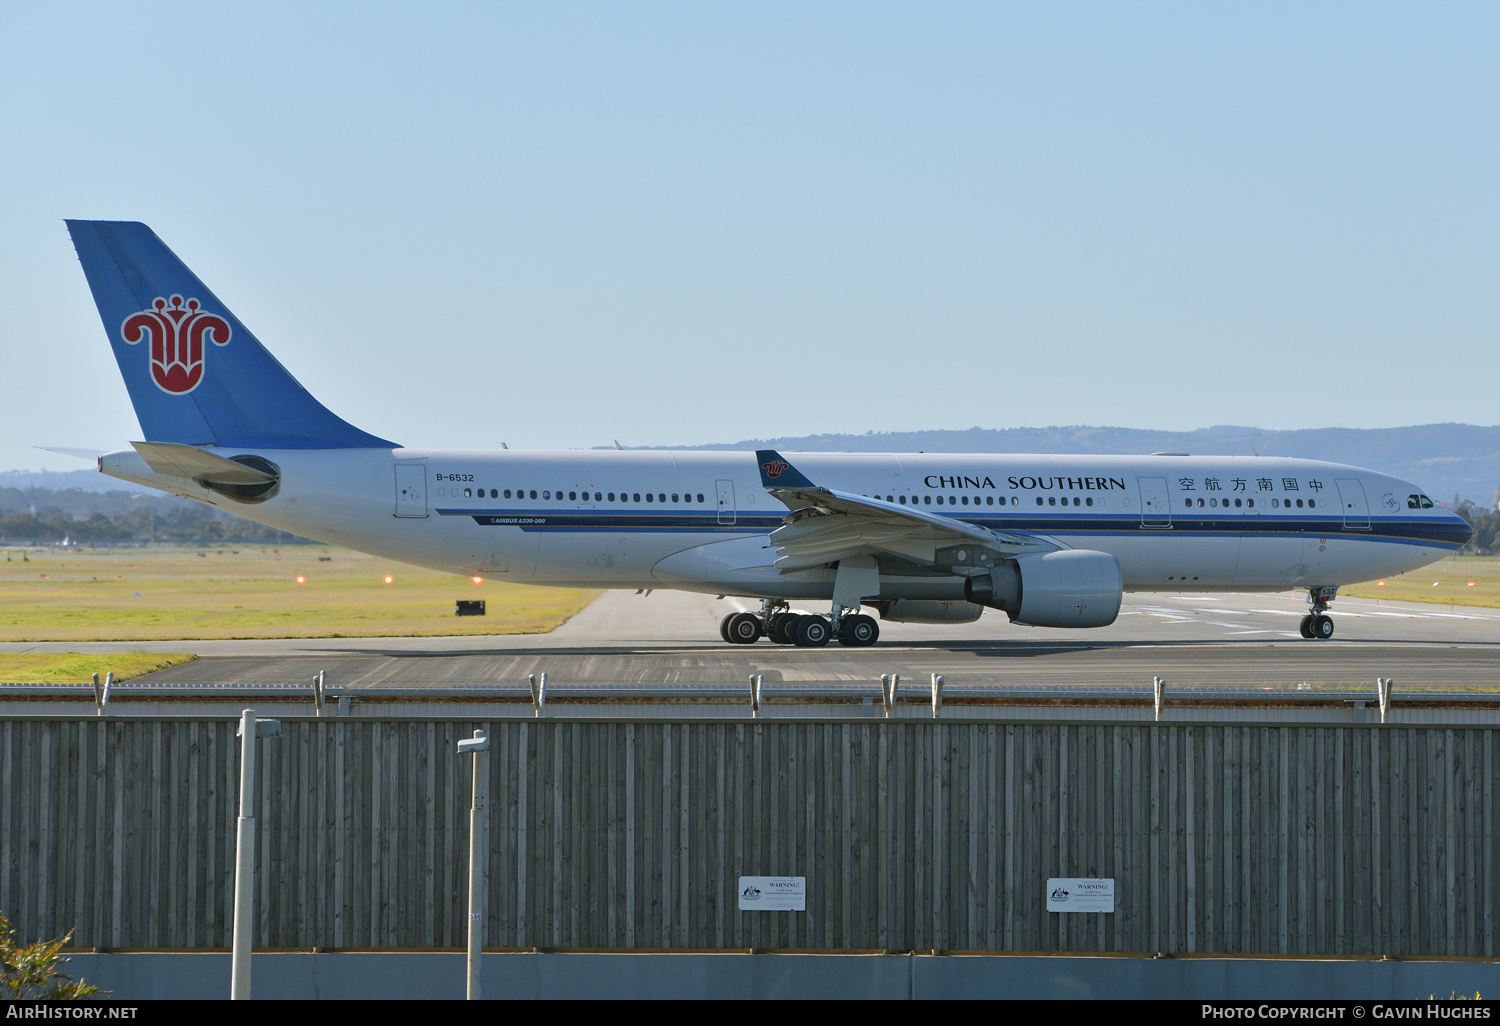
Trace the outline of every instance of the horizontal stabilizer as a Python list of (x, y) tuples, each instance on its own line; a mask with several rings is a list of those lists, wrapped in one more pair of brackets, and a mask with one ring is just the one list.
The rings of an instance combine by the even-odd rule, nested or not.
[(213, 482), (224, 485), (247, 485), (264, 484), (277, 480), (274, 476), (198, 448), (185, 444), (152, 442), (131, 442), (132, 445), (152, 470), (159, 474)]
[(95, 461), (103, 454), (104, 450), (64, 447), (34, 446), (39, 449), (90, 461)]

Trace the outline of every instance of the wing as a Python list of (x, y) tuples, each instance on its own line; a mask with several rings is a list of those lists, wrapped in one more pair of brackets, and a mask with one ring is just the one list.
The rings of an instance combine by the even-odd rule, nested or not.
[(770, 542), (779, 552), (774, 564), (783, 571), (800, 570), (859, 555), (888, 554), (922, 565), (938, 564), (942, 550), (959, 544), (989, 550), (997, 556), (1052, 549), (1057, 546), (1026, 533), (998, 532), (954, 518), (879, 499), (817, 486), (772, 449), (756, 451), (763, 487), (790, 510), (782, 526), (771, 533)]

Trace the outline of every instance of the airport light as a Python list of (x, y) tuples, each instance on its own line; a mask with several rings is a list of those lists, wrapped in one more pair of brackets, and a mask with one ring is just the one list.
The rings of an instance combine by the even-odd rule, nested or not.
[(483, 578), (479, 576), (473, 576), (471, 579), (474, 585), (477, 586), (481, 585), (483, 582)]
[(385, 575), (383, 580), (385, 584), (389, 585), (393, 583), (393, 575)]
[(254, 793), (255, 771), (255, 739), (259, 737), (274, 738), (280, 734), (280, 722), (274, 719), (257, 719), (252, 708), (243, 709), (237, 736), (241, 737), (240, 814), (237, 823), (235, 889), (232, 946), (231, 1000), (248, 1000), (251, 996), (251, 970), (252, 932), (255, 920), (253, 879), (255, 842)]
[(305, 577), (302, 575), (297, 575), (294, 582), (300, 585), (305, 583)]
[(485, 892), (484, 861), (487, 850), (487, 820), (484, 814), (487, 801), (487, 756), (489, 741), (484, 731), (476, 729), (472, 739), (459, 740), (457, 747), (459, 755), (473, 755), (473, 780), (470, 816), (468, 935), (467, 942), (467, 1000), (481, 1000), (480, 968), (484, 933)]

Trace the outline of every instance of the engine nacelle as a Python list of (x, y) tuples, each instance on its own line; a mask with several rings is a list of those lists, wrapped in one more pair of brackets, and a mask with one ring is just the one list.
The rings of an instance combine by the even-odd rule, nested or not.
[(1026, 554), (992, 569), (989, 573), (970, 577), (965, 582), (965, 595), (970, 601), (1005, 611), (1013, 622), (1036, 626), (1078, 628), (1107, 626), (1115, 621), (1122, 601), (1123, 577), (1118, 560), (1112, 554), (1088, 550), (1064, 550), (1055, 552)]
[(975, 621), (982, 615), (983, 607), (969, 601), (961, 601), (895, 599), (871, 604), (880, 612), (882, 620), (897, 622), (935, 624), (966, 623)]

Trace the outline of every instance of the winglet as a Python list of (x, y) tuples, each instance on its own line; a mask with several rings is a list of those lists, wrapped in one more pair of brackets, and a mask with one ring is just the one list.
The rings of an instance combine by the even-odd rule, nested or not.
[(767, 488), (812, 488), (816, 487), (810, 480), (788, 462), (776, 450), (756, 450), (756, 456), (759, 467), (762, 485)]

